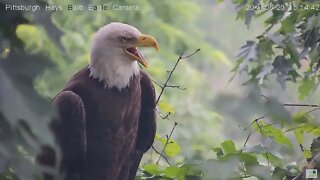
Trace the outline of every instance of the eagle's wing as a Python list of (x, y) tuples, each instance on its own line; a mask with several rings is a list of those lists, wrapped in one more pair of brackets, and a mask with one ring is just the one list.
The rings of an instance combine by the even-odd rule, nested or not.
[(58, 117), (54, 120), (51, 126), (57, 142), (60, 146), (62, 154), (61, 168), (65, 174), (67, 179), (72, 179), (76, 176), (79, 176), (84, 170), (86, 155), (86, 133), (85, 110), (84, 105), (80, 97), (76, 94), (71, 91), (61, 91), (55, 98), (53, 102), (54, 107), (56, 108)]
[(129, 178), (128, 179), (130, 180), (135, 178), (137, 170), (139, 166), (142, 156), (153, 144), (156, 131), (156, 99), (155, 90), (152, 81), (148, 75), (144, 72), (140, 70), (141, 76), (141, 81), (140, 79), (141, 89), (141, 107), (139, 123), (138, 130), (138, 135), (136, 143), (136, 147), (135, 151), (132, 156)]

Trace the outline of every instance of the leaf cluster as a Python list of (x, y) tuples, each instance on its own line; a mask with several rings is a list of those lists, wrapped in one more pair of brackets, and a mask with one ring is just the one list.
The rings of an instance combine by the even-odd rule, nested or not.
[(246, 72), (250, 77), (249, 82), (259, 84), (265, 84), (265, 80), (275, 77), (282, 88), (286, 88), (286, 82), (293, 82), (298, 84), (299, 98), (301, 99), (305, 97), (315, 90), (318, 86), (319, 80), (318, 70), (320, 66), (319, 61), (320, 49), (319, 45), (320, 21), (317, 1), (307, 1), (285, 0), (280, 1), (268, 0), (234, 0), (233, 3), (237, 6), (238, 18), (244, 20), (245, 24), (249, 27), (253, 19), (258, 18), (263, 18), (266, 27), (264, 31), (254, 39), (249, 41), (241, 47), (236, 66), (233, 70), (236, 73)]

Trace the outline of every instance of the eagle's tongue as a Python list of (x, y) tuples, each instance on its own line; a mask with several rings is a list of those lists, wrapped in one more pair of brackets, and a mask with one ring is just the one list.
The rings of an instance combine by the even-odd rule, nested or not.
[(144, 60), (144, 58), (140, 52), (139, 52), (137, 48), (133, 47), (134, 48), (128, 48), (127, 50), (132, 54), (139, 58)]

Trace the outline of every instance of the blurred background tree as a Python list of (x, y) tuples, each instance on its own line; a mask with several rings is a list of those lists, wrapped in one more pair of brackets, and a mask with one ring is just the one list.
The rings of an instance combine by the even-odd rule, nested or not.
[[(158, 164), (159, 154), (152, 149), (145, 155), (137, 179), (185, 179), (189, 178), (214, 179), (241, 179), (245, 178), (280, 179), (293, 177), (298, 174), (306, 159), (311, 157), (313, 152), (309, 148), (312, 138), (319, 135), (317, 110), (310, 112), (310, 107), (286, 107), (282, 104), (286, 102), (305, 104), (317, 103), (318, 94), (315, 90), (318, 83), (318, 18), (316, 10), (309, 9), (289, 10), (290, 3), (300, 4), (295, 1), (258, 1), (236, 0), (232, 2), (218, 2), (206, 0), (154, 1), (147, 0), (131, 1), (110, 0), (104, 3), (98, 0), (67, 1), (55, 0), (42, 1), (36, 0), (26, 2), (17, 0), (0, 0), (1, 10), (7, 4), (20, 4), (61, 5), (65, 10), (54, 12), (46, 11), (28, 12), (0, 11), (0, 46), (1, 50), (0, 63), (0, 80), (3, 85), (0, 90), (0, 170), (2, 179), (33, 179), (43, 170), (34, 163), (34, 157), (41, 144), (55, 145), (46, 126), (51, 116), (50, 101), (73, 75), (89, 62), (90, 41), (99, 27), (114, 21), (124, 22), (137, 27), (143, 32), (157, 37), (161, 48), (160, 54), (156, 54), (152, 51), (141, 49), (151, 65), (146, 70), (158, 84), (162, 84), (181, 53), (190, 54), (200, 47), (200, 52), (181, 62), (169, 83), (181, 87), (166, 90), (159, 104), (158, 131), (154, 147), (160, 152), (166, 144), (167, 137), (176, 123), (174, 131), (164, 153), (172, 165), (168, 165), (163, 157)], [(105, 11), (66, 11), (67, 4), (97, 5), (106, 4), (110, 10)], [(111, 9), (114, 4), (121, 5), (139, 5), (139, 11), (116, 11)], [(253, 8), (260, 4), (286, 5), (284, 9), (263, 10)], [(238, 49), (247, 41), (237, 55)], [(245, 22), (237, 21), (236, 16)], [(241, 85), (249, 79), (246, 86)], [(158, 93), (160, 88), (155, 83)], [(231, 73), (232, 68), (235, 74)]]

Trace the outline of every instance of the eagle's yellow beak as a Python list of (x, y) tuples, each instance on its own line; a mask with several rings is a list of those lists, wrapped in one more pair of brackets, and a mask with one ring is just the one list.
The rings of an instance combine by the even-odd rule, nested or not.
[(159, 51), (159, 46), (157, 40), (153, 37), (149, 35), (143, 35), (145, 34), (141, 35), (140, 36), (136, 44), (136, 47), (153, 47), (158, 53)]
[(159, 49), (159, 46), (157, 40), (153, 37), (149, 35), (145, 35), (143, 34), (139, 36), (137, 41), (135, 45), (134, 43), (134, 48), (131, 48), (125, 49), (126, 53), (130, 56), (135, 60), (139, 62), (139, 63), (145, 67), (149, 66), (148, 65), (147, 61), (145, 60), (141, 54), (137, 49), (136, 47), (150, 47), (154, 48), (158, 53)]

